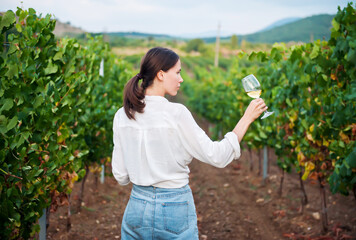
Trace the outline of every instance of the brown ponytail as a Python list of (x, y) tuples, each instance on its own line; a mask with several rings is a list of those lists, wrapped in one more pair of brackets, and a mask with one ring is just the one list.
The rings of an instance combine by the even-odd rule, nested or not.
[[(133, 77), (126, 85), (124, 91), (124, 109), (126, 114), (129, 119), (135, 119), (135, 112), (143, 113), (145, 105), (144, 100), (145, 95), (145, 91), (153, 82), (158, 72), (161, 70), (165, 72), (174, 66), (178, 61), (179, 57), (176, 53), (169, 49), (160, 47), (156, 47), (149, 50), (143, 58), (141, 62), (140, 73)], [(140, 79), (142, 79), (142, 82), (139, 86)]]
[(130, 80), (126, 85), (124, 91), (124, 106), (125, 112), (129, 119), (135, 119), (134, 114), (134, 112), (137, 112), (142, 113), (145, 106), (145, 104), (142, 100), (144, 99), (144, 92), (143, 88), (138, 85), (140, 78), (139, 74), (130, 79)]

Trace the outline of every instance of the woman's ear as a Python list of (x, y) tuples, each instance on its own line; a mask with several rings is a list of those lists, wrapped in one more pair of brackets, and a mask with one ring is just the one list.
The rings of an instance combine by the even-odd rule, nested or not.
[(164, 74), (163, 70), (161, 70), (157, 73), (157, 77), (159, 81), (163, 81), (164, 79)]

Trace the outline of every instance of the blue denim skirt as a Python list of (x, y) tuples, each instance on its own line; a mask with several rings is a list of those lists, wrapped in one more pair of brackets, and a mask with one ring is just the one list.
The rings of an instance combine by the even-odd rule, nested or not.
[(126, 207), (122, 222), (121, 233), (121, 240), (144, 239), (190, 239), (198, 239), (197, 216), (193, 196), (189, 185), (175, 189), (168, 189), (149, 186), (143, 186), (133, 185), (130, 199)]

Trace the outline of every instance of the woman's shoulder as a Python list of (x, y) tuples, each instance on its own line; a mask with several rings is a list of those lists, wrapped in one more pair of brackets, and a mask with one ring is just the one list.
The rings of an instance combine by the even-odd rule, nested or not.
[(124, 112), (124, 107), (120, 107), (116, 112), (115, 116), (116, 115), (123, 114)]
[(172, 102), (169, 102), (169, 111), (174, 112), (172, 113), (178, 116), (182, 116), (180, 115), (189, 113), (191, 112), (189, 110), (184, 104)]
[(124, 107), (120, 107), (116, 112), (114, 116), (114, 119), (118, 119), (123, 117), (124, 114), (125, 116), (125, 112)]

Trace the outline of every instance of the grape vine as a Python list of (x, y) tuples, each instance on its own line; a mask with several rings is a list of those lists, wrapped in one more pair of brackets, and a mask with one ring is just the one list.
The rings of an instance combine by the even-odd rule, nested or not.
[[(50, 206), (53, 211), (59, 206), (67, 203), (74, 182), (84, 177), (85, 167), (96, 162), (103, 163), (109, 159), (112, 147), (112, 118), (122, 102), (122, 89), (130, 73), (123, 62), (110, 53), (108, 45), (104, 43), (101, 37), (94, 38), (87, 36), (86, 44), (82, 45), (75, 39), (56, 39), (53, 33), (55, 22), (50, 15), (42, 18), (36, 15), (35, 9), (23, 10), (19, 8), (16, 12), (8, 11), (0, 19), (1, 43), (0, 72), (1, 76), (0, 89), (0, 194), (0, 202), (1, 238), (8, 239), (22, 238), (27, 239), (40, 229), (36, 222), (42, 214), (42, 209)], [(105, 78), (99, 75), (100, 62), (104, 60)]]

